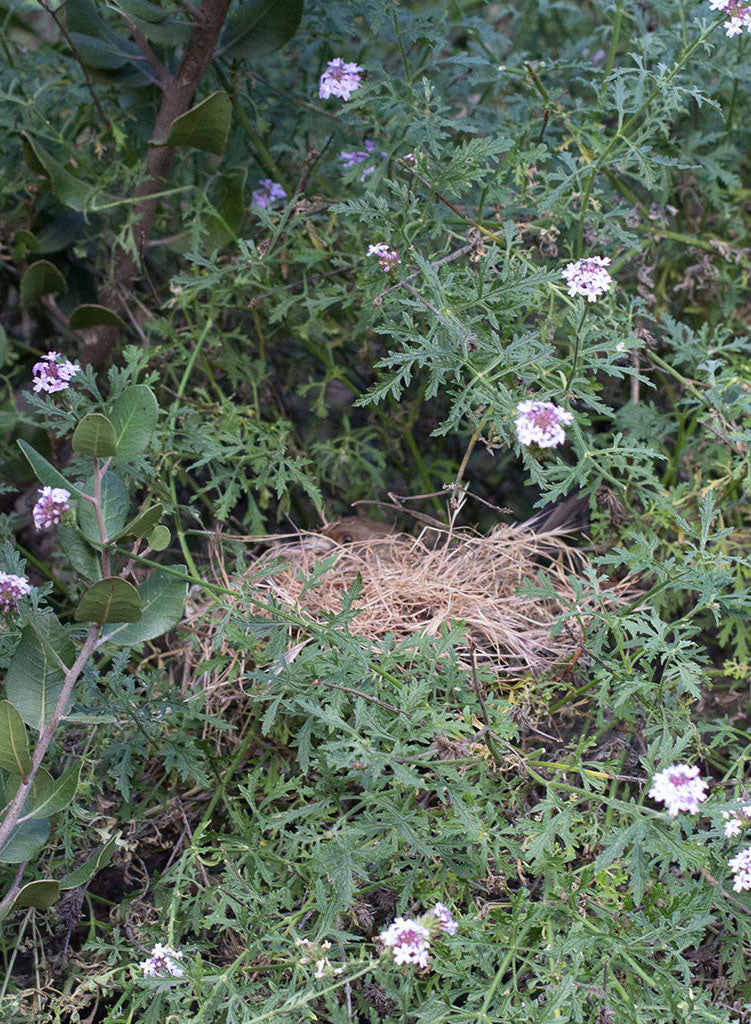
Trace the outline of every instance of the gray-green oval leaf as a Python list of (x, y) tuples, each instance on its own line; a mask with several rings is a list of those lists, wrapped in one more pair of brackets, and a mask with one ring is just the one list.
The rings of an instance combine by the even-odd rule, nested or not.
[(7, 700), (1, 700), (0, 705), (0, 768), (10, 772), (16, 772), (24, 777), (31, 771), (32, 764), (29, 752), (27, 732), (21, 716), (16, 708)]
[(189, 146), (221, 156), (224, 152), (229, 134), (231, 119), (231, 101), (225, 92), (218, 90), (186, 113), (172, 122), (165, 144), (177, 146)]
[(159, 411), (157, 401), (151, 389), (145, 385), (134, 385), (124, 390), (111, 407), (110, 418), (114, 428), (118, 457), (127, 459), (143, 452), (147, 449), (157, 423)]
[[(142, 604), (142, 616), (138, 623), (118, 625), (104, 630), (104, 635), (108, 640), (121, 645), (133, 646), (159, 636), (175, 626), (182, 619), (187, 588), (187, 582), (164, 571), (156, 570), (138, 589)], [(186, 571), (183, 565), (169, 566), (182, 573)]]
[(64, 684), (66, 666), (71, 666), (75, 658), (75, 649), (65, 629), (52, 613), (30, 615), (29, 624), (25, 627), (8, 669), (5, 686), (5, 693), (27, 725), (40, 732), (51, 717)]
[(96, 458), (105, 458), (115, 456), (117, 452), (117, 448), (115, 430), (111, 421), (104, 415), (97, 413), (93, 413), (85, 416), (78, 424), (74, 432), (72, 440), (72, 447), (78, 453)]
[(26, 308), (35, 304), (43, 296), (64, 291), (67, 286), (65, 279), (58, 269), (49, 260), (40, 260), (27, 267), (22, 278), (19, 291), (21, 305)]
[[(102, 516), (106, 535), (108, 540), (120, 534), (126, 522), (130, 505), (127, 487), (115, 473), (107, 472), (102, 480), (101, 497)], [(102, 541), (94, 509), (91, 502), (81, 499), (78, 504), (78, 520), (81, 531), (86, 539), (96, 546), (100, 546)], [(93, 478), (89, 478), (83, 486), (86, 494), (93, 496), (94, 486)]]
[(132, 623), (141, 620), (141, 604), (138, 592), (133, 585), (118, 577), (108, 577), (96, 583), (85, 592), (80, 601), (74, 614), (75, 621), (103, 623)]

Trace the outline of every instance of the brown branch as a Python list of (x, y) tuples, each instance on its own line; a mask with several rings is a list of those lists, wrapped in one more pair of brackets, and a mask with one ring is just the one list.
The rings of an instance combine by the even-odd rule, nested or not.
[(107, 131), (111, 132), (111, 125), (101, 105), (94, 89), (93, 82), (88, 71), (71, 39), (64, 22), (59, 19), (56, 11), (52, 10), (44, 0), (36, 0), (43, 9), (54, 21), (70, 49), (71, 53), (80, 67), (97, 112)]
[(73, 688), (94, 649), (100, 625), (95, 623), (91, 625), (85, 641), (74, 663), (66, 673), (64, 683), (53, 712), (49, 720), (41, 733), (33, 754), (31, 770), (21, 783), (8, 808), (0, 827), (0, 852), (17, 825), (24, 805), (29, 795), (36, 775), (73, 692)]
[[(125, 299), (120, 295), (127, 292), (139, 275), (140, 258), (148, 245), (156, 216), (161, 192), (175, 155), (175, 148), (164, 144), (174, 121), (189, 110), (198, 87), (214, 55), (219, 36), (227, 16), (231, 0), (203, 0), (196, 11), (194, 27), (179, 68), (173, 76), (168, 76), (161, 82), (162, 96), (160, 108), (155, 121), (151, 144), (146, 156), (145, 177), (135, 190), (135, 221), (132, 232), (137, 256), (124, 250), (116, 261), (113, 284), (105, 293), (104, 304), (113, 306), (117, 311), (124, 310)], [(102, 368), (117, 338), (117, 328), (101, 327), (95, 330), (92, 344), (87, 346), (83, 358), (97, 368)]]

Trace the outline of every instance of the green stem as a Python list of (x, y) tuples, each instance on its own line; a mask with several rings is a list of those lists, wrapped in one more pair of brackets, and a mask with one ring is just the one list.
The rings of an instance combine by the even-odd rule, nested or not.
[(584, 223), (595, 179), (604, 162), (626, 137), (655, 99), (683, 68), (686, 63), (696, 50), (703, 44), (722, 21), (722, 16), (719, 16), (706, 31), (700, 34), (684, 51), (669, 74), (654, 87), (640, 106), (622, 125), (596, 160), (585, 186), (579, 218), (576, 252), (577, 258), (581, 255)]
[(213, 69), (226, 93), (229, 95), (235, 115), (242, 126), (250, 144), (255, 150), (260, 163), (272, 176), (275, 181), (286, 186), (285, 176), (278, 166), (260, 134), (252, 125), (249, 118), (234, 94), (229, 80), (218, 62), (214, 62)]
[(608, 79), (612, 71), (618, 46), (622, 21), (624, 6), (624, 0), (619, 0), (616, 12), (612, 38), (607, 60), (605, 65), (599, 99), (600, 106), (603, 103), (608, 83)]

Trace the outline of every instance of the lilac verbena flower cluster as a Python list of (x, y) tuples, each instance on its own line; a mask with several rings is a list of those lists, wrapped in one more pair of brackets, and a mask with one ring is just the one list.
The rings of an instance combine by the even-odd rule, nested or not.
[(370, 245), (367, 251), (367, 256), (377, 255), (381, 268), (387, 273), (396, 268), (401, 262), (400, 258), (396, 250), (390, 248), (387, 244), (382, 242), (374, 245)]
[(397, 917), (388, 928), (379, 934), (378, 939), (386, 949), (391, 951), (394, 962), (398, 965), (413, 965), (424, 969), (428, 967), (431, 941), (441, 932), (451, 935), (457, 934), (458, 925), (447, 906), (439, 902), (419, 919)]
[(33, 508), (32, 515), (36, 529), (48, 528), (60, 523), (63, 515), (70, 507), (70, 492), (63, 488), (53, 488), (49, 486), (45, 486), (38, 491), (40, 496)]
[(536, 445), (541, 448), (553, 447), (564, 443), (566, 439), (564, 427), (573, 423), (573, 414), (566, 410), (552, 403), (532, 400), (526, 400), (517, 405), (515, 427), (518, 440), (524, 446)]
[(751, 0), (710, 0), (710, 7), (714, 10), (722, 12), (725, 17), (724, 26), (727, 37), (732, 37), (745, 31), (751, 34)]
[(725, 811), (721, 813), (725, 820), (724, 833), (727, 838), (732, 838), (740, 835), (743, 830), (751, 825), (751, 805), (745, 805), (738, 811)]
[(287, 198), (287, 194), (284, 188), (280, 184), (269, 179), (262, 179), (259, 183), (260, 187), (252, 192), (252, 204), (264, 209), (276, 202)]
[(319, 88), (319, 97), (325, 99), (333, 96), (338, 97), (346, 101), (350, 99), (353, 92), (361, 86), (361, 75), (364, 69), (356, 63), (346, 62), (341, 58), (336, 58), (328, 62), (326, 69), (320, 77)]
[(30, 593), (31, 587), (29, 581), (24, 577), (9, 573), (0, 570), (0, 610), (5, 613), (17, 610), (21, 599)]
[[(376, 150), (376, 144), (371, 140), (364, 140), (364, 149), (360, 151), (343, 151), (339, 153), (339, 158), (342, 163), (342, 168), (346, 170), (365, 162), (370, 159), (385, 159), (387, 155), (385, 152)], [(375, 171), (376, 167), (375, 163), (373, 163), (364, 168), (360, 176), (360, 181), (364, 181), (367, 177)]]
[(177, 978), (182, 978), (185, 972), (178, 962), (183, 959), (183, 953), (175, 950), (170, 946), (157, 943), (153, 948), (149, 958), (138, 964), (145, 977), (164, 977), (171, 976)]
[(612, 278), (605, 268), (612, 262), (609, 258), (596, 256), (578, 260), (567, 265), (562, 273), (568, 285), (569, 296), (584, 295), (589, 302), (594, 302), (612, 286)]
[(733, 873), (734, 877), (733, 886), (734, 891), (739, 892), (751, 889), (751, 846), (748, 846), (728, 861), (728, 865)]
[(674, 817), (681, 812), (696, 813), (699, 809), (699, 804), (706, 799), (707, 782), (700, 778), (700, 768), (685, 764), (675, 764), (654, 775), (648, 796), (658, 802), (664, 803), (669, 814)]
[(411, 964), (424, 968), (428, 967), (430, 940), (430, 931), (416, 919), (397, 917), (391, 925), (379, 935), (379, 939), (392, 953), (394, 961), (397, 965)]
[(33, 392), (42, 392), (53, 393), (63, 391), (69, 388), (71, 379), (81, 370), (80, 365), (63, 358), (58, 352), (50, 351), (42, 359), (33, 366)]

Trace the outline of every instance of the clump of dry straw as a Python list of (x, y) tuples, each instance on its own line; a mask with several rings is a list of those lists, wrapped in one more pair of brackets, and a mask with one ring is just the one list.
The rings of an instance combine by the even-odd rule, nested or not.
[[(591, 563), (586, 552), (571, 546), (566, 529), (535, 532), (527, 525), (499, 525), (486, 536), (467, 529), (449, 530), (435, 542), (436, 531), (428, 531), (433, 540), (396, 533), (341, 545), (324, 534), (306, 534), (294, 542), (275, 543), (248, 569), (246, 585), (259, 600), (275, 599), (288, 609), (315, 622), (323, 622), (326, 614), (340, 612), (342, 595), (360, 578), (363, 584), (353, 606), (358, 611), (349, 628), (374, 642), (391, 633), (398, 641), (416, 633), (436, 636), (442, 627), (463, 622), (467, 637), (459, 656), (469, 666), (473, 657), (507, 681), (540, 675), (575, 655), (590, 616), (602, 601), (611, 609), (639, 595), (632, 582), (613, 580), (599, 597), (588, 584), (578, 601), (569, 577), (580, 577)], [(519, 595), (520, 585), (544, 573), (551, 585), (548, 596)], [(554, 638), (550, 628), (562, 612), (575, 606), (576, 612)], [(310, 579), (322, 558), (333, 558), (333, 564), (310, 586)]]

